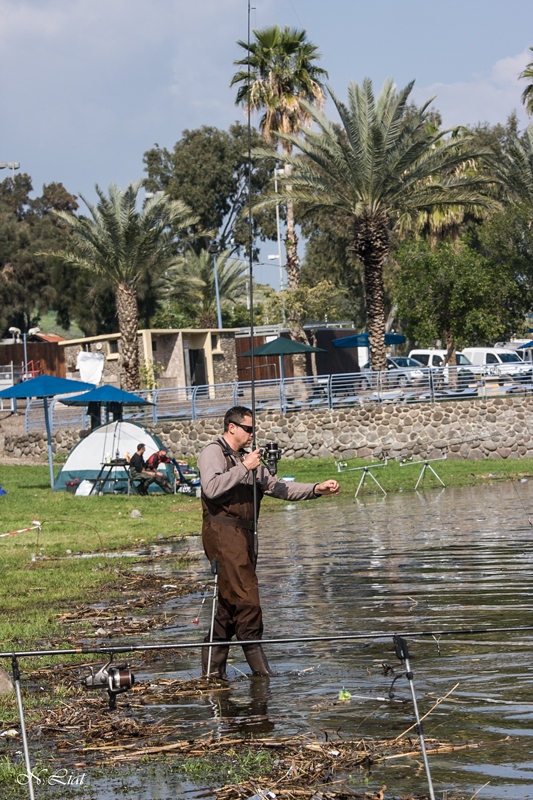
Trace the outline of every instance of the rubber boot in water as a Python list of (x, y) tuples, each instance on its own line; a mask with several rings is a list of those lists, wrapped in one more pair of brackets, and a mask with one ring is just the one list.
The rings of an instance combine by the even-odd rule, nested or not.
[[(228, 646), (214, 645), (211, 649), (210, 675), (222, 680), (226, 680), (226, 664), (229, 650)], [(202, 675), (207, 676), (208, 661), (209, 655), (209, 648), (203, 646), (202, 651)]]
[(271, 670), (261, 645), (251, 645), (243, 647), (244, 654), (249, 665), (252, 670), (254, 676), (273, 676), (276, 674)]

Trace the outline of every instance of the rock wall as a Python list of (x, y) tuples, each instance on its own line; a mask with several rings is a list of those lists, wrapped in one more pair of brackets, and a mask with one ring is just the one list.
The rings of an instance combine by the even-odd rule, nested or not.
[[(434, 404), (362, 406), (331, 411), (313, 410), (285, 415), (276, 413), (258, 415), (257, 436), (259, 444), (275, 440), (284, 451), (284, 458), (331, 457), (346, 459), (357, 457), (429, 457), (437, 457), (447, 450), (449, 458), (459, 459), (508, 458), (533, 457), (533, 398), (532, 397), (495, 398), (487, 400), (456, 401)], [(195, 421), (170, 421), (151, 427), (177, 457), (197, 457), (203, 446), (222, 431), (222, 418), (209, 418)], [(4, 453), (9, 456), (42, 458), (46, 451), (45, 431), (22, 436), (5, 434)], [(53, 452), (68, 452), (79, 439), (82, 431), (62, 431), (53, 434)]]
[(218, 333), (218, 345), (223, 354), (217, 355), (213, 355), (213, 367), (215, 379), (215, 383), (225, 383), (238, 381), (237, 364), (235, 337), (233, 333), (230, 334)]

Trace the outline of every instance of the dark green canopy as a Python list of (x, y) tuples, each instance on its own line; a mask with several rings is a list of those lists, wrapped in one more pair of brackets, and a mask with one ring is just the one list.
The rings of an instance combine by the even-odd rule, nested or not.
[[(254, 355), (258, 357), (263, 356), (280, 356), (314, 352), (326, 352), (321, 348), (313, 347), (306, 344), (283, 337), (280, 337), (254, 348)], [(240, 357), (251, 357), (251, 350), (241, 354)]]
[[(279, 337), (254, 348), (254, 357), (269, 356), (279, 356), (280, 370), (280, 377), (283, 381), (285, 377), (284, 364), (284, 356), (304, 353), (321, 352), (326, 352), (321, 348), (314, 347), (306, 344), (283, 337)], [(252, 350), (243, 353), (238, 357), (251, 357)]]

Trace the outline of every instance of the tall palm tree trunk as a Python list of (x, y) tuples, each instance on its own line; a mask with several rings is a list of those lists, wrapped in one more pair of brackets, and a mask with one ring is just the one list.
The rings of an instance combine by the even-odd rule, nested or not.
[(292, 201), (286, 202), (286, 237), (285, 241), (286, 249), (286, 266), (288, 290), (298, 289), (300, 284), (300, 270), (299, 259), (297, 251), (298, 238), (295, 229), (294, 206)]
[(118, 283), (116, 290), (116, 304), (120, 333), (121, 331), (120, 365), (123, 387), (127, 391), (137, 391), (141, 388), (140, 383), (139, 356), (137, 330), (138, 332), (138, 309), (136, 292), (134, 288), (123, 283)]
[(353, 247), (364, 266), (364, 281), (367, 317), (370, 346), (370, 359), (373, 370), (386, 371), (385, 328), (385, 312), (383, 278), (383, 265), (389, 250), (389, 240), (387, 218), (384, 213), (374, 214), (365, 213), (354, 220), (353, 231)]

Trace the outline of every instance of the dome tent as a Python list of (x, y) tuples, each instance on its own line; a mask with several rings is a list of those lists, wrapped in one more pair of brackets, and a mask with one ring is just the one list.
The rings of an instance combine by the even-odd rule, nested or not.
[[(71, 451), (57, 478), (55, 485), (55, 490), (66, 490), (67, 482), (96, 479), (108, 456), (112, 459), (119, 458), (124, 459), (127, 453), (131, 456), (136, 452), (137, 446), (141, 442), (146, 445), (145, 460), (163, 445), (158, 436), (149, 432), (145, 427), (138, 423), (129, 421), (116, 421), (99, 427), (76, 444)], [(127, 485), (126, 472), (118, 466), (115, 472), (117, 478), (123, 477), (123, 483), (107, 483), (103, 491), (112, 492), (114, 488), (123, 488), (126, 492)], [(159, 491), (159, 487), (152, 485), (149, 491)]]

